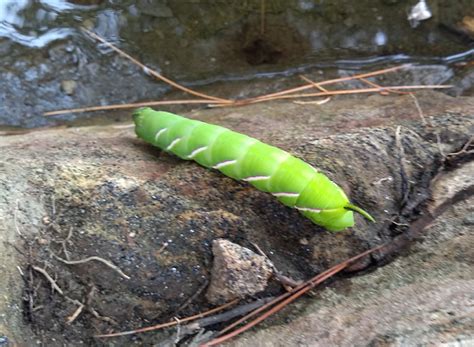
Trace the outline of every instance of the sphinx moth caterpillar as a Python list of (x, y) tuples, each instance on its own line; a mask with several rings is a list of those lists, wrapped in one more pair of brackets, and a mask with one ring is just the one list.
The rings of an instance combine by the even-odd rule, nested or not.
[(296, 209), (315, 223), (331, 231), (339, 231), (354, 225), (353, 210), (369, 220), (375, 221), (370, 215), (359, 207), (352, 205), (343, 190), (323, 174), (307, 163), (276, 147), (263, 143), (256, 139), (230, 130), (226, 128), (187, 118), (166, 112), (159, 112), (149, 108), (141, 108), (134, 113), (135, 131), (137, 136), (149, 143), (186, 160), (193, 160), (205, 167), (215, 169), (234, 179), (246, 181), (261, 191), (272, 193), (282, 204)]

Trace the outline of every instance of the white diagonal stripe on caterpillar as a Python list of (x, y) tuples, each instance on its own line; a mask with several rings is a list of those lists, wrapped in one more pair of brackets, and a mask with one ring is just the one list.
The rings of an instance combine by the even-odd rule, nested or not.
[(160, 129), (156, 134), (155, 137), (155, 141), (158, 141), (158, 139), (162, 133), (166, 131), (168, 129), (166, 128), (162, 128), (164, 129)]
[(204, 151), (209, 147), (207, 146), (203, 146), (201, 147), (200, 147), (194, 150), (190, 153), (191, 154), (187, 156), (188, 159), (192, 159), (198, 154), (203, 151)]
[[(260, 190), (270, 193), (285, 205), (296, 209), (314, 223), (332, 231), (338, 231), (354, 225), (353, 211), (371, 221), (375, 221), (367, 212), (352, 204), (342, 189), (316, 168), (303, 160), (275, 147), (266, 144), (255, 139), (219, 126), (208, 124), (165, 112), (156, 112), (149, 108), (143, 108), (134, 113), (136, 132), (139, 137), (166, 151), (184, 159), (193, 159), (206, 168), (215, 168), (231, 178), (248, 182)], [(314, 184), (322, 185), (316, 189), (317, 196), (313, 196), (315, 193)]]
[(283, 192), (278, 192), (276, 193), (272, 193), (273, 196), (280, 197), (299, 197), (300, 193)]
[(171, 151), (171, 150), (181, 139), (182, 138), (178, 138), (174, 139), (166, 149), (167, 151)]
[(217, 169), (221, 168), (226, 166), (235, 164), (238, 161), (236, 160), (227, 160), (229, 161), (224, 161), (217, 164), (212, 167), (212, 168)]
[(251, 176), (241, 179), (248, 182), (257, 181), (266, 180), (270, 179), (271, 176)]
[(307, 212), (319, 213), (323, 210), (320, 209), (310, 208), (305, 207), (301, 207), (295, 206), (296, 209), (300, 211)]

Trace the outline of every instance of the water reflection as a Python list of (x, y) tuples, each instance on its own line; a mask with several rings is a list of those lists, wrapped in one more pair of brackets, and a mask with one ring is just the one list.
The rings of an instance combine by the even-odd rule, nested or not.
[[(466, 2), (434, 13), (433, 18), (423, 22), (415, 29), (410, 27), (407, 16), (411, 3), (399, 1), (379, 1), (377, 7), (370, 2), (324, 1), (314, 0), (266, 1), (265, 15), (261, 16), (260, 0), (245, 1), (232, 7), (227, 2), (207, 0), (194, 1), (144, 0), (0, 0), (0, 124), (35, 126), (50, 124), (57, 119), (43, 117), (42, 112), (60, 109), (157, 99), (169, 90), (169, 86), (157, 82), (105, 45), (91, 39), (80, 31), (79, 27), (86, 27), (162, 74), (189, 86), (206, 85), (215, 82), (247, 81), (265, 78), (278, 82), (279, 78), (318, 69), (321, 73), (320, 79), (343, 74), (344, 70), (375, 69), (385, 64), (404, 63), (445, 65), (472, 60), (474, 49), (470, 41), (474, 34), (470, 24), (474, 19), (468, 15), (474, 8)], [(433, 72), (443, 82), (450, 76), (441, 69)], [(469, 73), (467, 64), (465, 69), (452, 69), (457, 73)], [(460, 92), (472, 85), (464, 82)], [(262, 88), (270, 92), (271, 82)], [(249, 95), (265, 92), (249, 90)], [(238, 91), (238, 98), (247, 93)]]
[[(39, 48), (44, 47), (52, 41), (64, 38), (72, 34), (74, 30), (67, 26), (62, 27), (56, 23), (61, 12), (74, 10), (75, 11), (88, 10), (95, 6), (88, 6), (76, 5), (64, 0), (41, 0), (37, 1), (25, 0), (0, 0), (0, 38), (6, 38), (22, 45), (34, 48)], [(53, 22), (55, 25), (51, 28)]]
[(374, 39), (374, 43), (378, 46), (382, 46), (386, 44), (387, 42), (387, 35), (382, 31), (378, 31), (375, 36)]
[(84, 6), (80, 6), (76, 5), (64, 0), (41, 0), (39, 1), (44, 7), (49, 8), (55, 11), (62, 11), (67, 10), (78, 9), (81, 7), (86, 7)]
[(21, 27), (23, 24), (24, 20), (19, 14), (19, 12), (25, 9), (31, 2), (27, 0), (21, 0), (17, 1), (13, 0), (4, 0), (0, 2), (0, 21), (3, 25), (3, 23), (7, 23)]

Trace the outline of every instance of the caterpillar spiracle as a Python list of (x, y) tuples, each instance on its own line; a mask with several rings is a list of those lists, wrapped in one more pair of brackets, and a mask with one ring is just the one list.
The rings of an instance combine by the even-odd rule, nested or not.
[(371, 221), (375, 221), (367, 212), (356, 206), (352, 205), (343, 190), (323, 174), (307, 163), (280, 149), (261, 142), (254, 138), (235, 132), (223, 127), (187, 118), (166, 112), (159, 112), (149, 108), (141, 108), (134, 113), (135, 130), (138, 137), (149, 143), (186, 160), (193, 160), (205, 167), (218, 170), (225, 175), (237, 180), (245, 181), (262, 191), (271, 193), (283, 204), (296, 209), (316, 224), (332, 231), (339, 231), (354, 225), (353, 210)]

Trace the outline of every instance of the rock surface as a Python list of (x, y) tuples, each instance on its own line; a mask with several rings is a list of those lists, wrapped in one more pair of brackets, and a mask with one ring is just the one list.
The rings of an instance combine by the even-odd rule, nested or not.
[(218, 239), (213, 241), (212, 248), (214, 259), (211, 275), (211, 281), (205, 297), (213, 304), (222, 304), (237, 298), (243, 299), (249, 296), (254, 295), (264, 290), (267, 286), (269, 278), (272, 276), (272, 265), (268, 259), (261, 255), (259, 255), (248, 249), (224, 239)]
[(454, 169), (447, 174), (440, 175), (440, 177), (435, 178), (432, 187), (432, 201), (430, 204), (430, 210), (433, 211), (448, 200), (453, 198), (459, 191), (467, 190), (470, 187), (474, 186), (474, 162), (472, 161)]
[[(373, 213), (378, 222), (372, 225), (359, 218), (354, 228), (335, 234), (322, 230), (296, 212), (280, 204), (271, 196), (192, 163), (167, 155), (137, 139), (131, 128), (117, 126), (51, 129), (0, 138), (0, 263), (3, 271), (0, 286), (0, 333), (22, 345), (31, 345), (37, 341), (49, 346), (77, 344), (100, 345), (92, 336), (100, 332), (127, 330), (201, 312), (210, 307), (203, 295), (195, 295), (208, 281), (212, 262), (211, 245), (216, 238), (225, 238), (244, 246), (258, 244), (280, 272), (295, 279), (304, 279), (370, 247), (390, 240), (408, 230), (406, 226), (418, 219), (429, 196), (432, 178), (439, 172), (443, 162), (440, 148), (446, 153), (458, 151), (471, 137), (474, 129), (473, 100), (468, 98), (452, 98), (436, 93), (419, 93), (417, 97), (425, 117), (431, 124), (424, 125), (411, 97), (406, 95), (368, 97), (363, 102), (351, 98), (331, 102), (323, 106), (270, 103), (237, 108), (191, 112), (190, 116), (229, 127), (283, 148), (313, 164), (342, 186), (354, 202)], [(315, 308), (326, 302), (331, 307), (347, 308), (363, 321), (365, 329), (378, 324), (376, 312), (385, 288), (399, 288), (406, 281), (414, 286), (404, 290), (409, 293), (434, 291), (438, 285), (459, 295), (459, 301), (434, 302), (420, 303), (419, 318), (437, 304), (441, 309), (456, 312), (463, 301), (466, 282), (472, 279), (463, 266), (472, 240), (469, 212), (462, 210), (444, 226), (452, 231), (448, 239), (434, 238), (426, 252), (411, 252), (386, 267), (400, 270), (375, 277), (381, 271), (336, 284), (336, 302), (314, 300)], [(156, 332), (114, 339), (111, 343), (127, 345), (132, 342), (150, 345), (163, 337)], [(103, 258), (130, 276), (129, 281), (103, 262), (94, 261), (69, 265), (57, 259), (82, 260), (94, 256)], [(409, 321), (387, 305), (387, 316), (382, 319), (407, 327)], [(350, 338), (350, 330), (337, 327), (323, 309), (323, 317), (341, 340)], [(448, 321), (449, 328), (469, 335), (468, 325), (462, 321)], [(51, 290), (51, 281), (31, 266), (45, 270), (65, 294)], [(359, 306), (351, 306), (344, 298), (350, 291), (359, 295)], [(83, 311), (71, 322), (67, 323), (78, 308), (77, 301), (86, 304)], [(297, 316), (310, 314), (293, 310), (289, 321), (300, 322)], [(327, 341), (325, 336), (314, 333), (307, 341)], [(377, 264), (380, 258), (373, 257), (358, 269)], [(405, 277), (410, 268), (422, 270), (417, 276)], [(440, 256), (443, 249), (451, 250), (455, 259)], [(272, 287), (263, 294), (273, 295), (281, 289)], [(425, 261), (432, 254), (437, 270)], [(420, 341), (429, 335), (418, 329)], [(383, 293), (372, 296), (376, 287)], [(404, 163), (405, 172), (400, 171), (400, 162)], [(400, 334), (408, 336), (402, 328)]]

